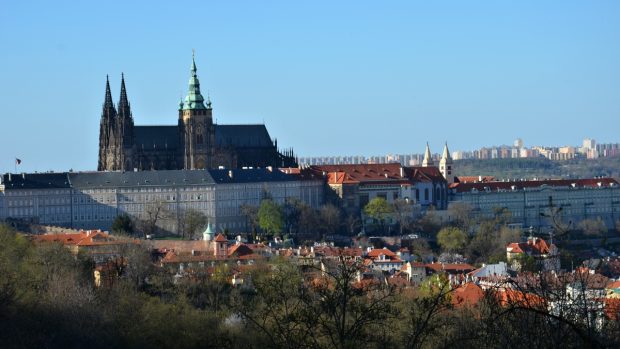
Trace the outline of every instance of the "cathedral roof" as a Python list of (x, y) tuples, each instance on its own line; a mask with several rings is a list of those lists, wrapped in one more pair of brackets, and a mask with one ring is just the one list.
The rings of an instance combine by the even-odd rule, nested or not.
[(256, 147), (271, 147), (273, 144), (265, 125), (259, 124), (253, 125), (215, 125), (215, 137), (216, 145), (222, 147), (233, 147), (237, 148)]
[(135, 144), (138, 149), (150, 150), (177, 149), (179, 137), (179, 131), (178, 126), (174, 125), (175, 126), (134, 126), (134, 134)]

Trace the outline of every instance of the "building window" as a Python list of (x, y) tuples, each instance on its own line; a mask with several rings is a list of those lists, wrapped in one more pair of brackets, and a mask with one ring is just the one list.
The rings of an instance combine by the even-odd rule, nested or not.
[(429, 199), (429, 192), (428, 188), (425, 188), (424, 191), (424, 200), (428, 201)]

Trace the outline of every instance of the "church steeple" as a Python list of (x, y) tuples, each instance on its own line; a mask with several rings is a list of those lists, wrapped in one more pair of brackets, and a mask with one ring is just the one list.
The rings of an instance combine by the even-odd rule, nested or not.
[(118, 112), (121, 117), (124, 117), (131, 118), (130, 105), (128, 101), (127, 95), (124, 78), (124, 74), (122, 72), (121, 77), (122, 75), (121, 82), (121, 88), (120, 99), (118, 105)]
[(181, 134), (181, 149), (183, 156), (183, 165), (185, 169), (204, 169), (211, 166), (211, 161), (213, 157), (215, 140), (215, 128), (213, 124), (211, 104), (209, 99), (205, 107), (205, 100), (201, 93), (200, 88), (194, 54), (192, 54), (192, 62), (190, 71), (191, 75), (189, 81), (189, 90), (187, 95), (180, 106), (179, 113), (179, 130)]
[(105, 118), (110, 119), (115, 117), (116, 115), (116, 111), (113, 103), (112, 98), (109, 81), (109, 78), (106, 74), (106, 87), (105, 98), (103, 106), (102, 119)]
[(423, 167), (427, 167), (435, 165), (434, 164), (432, 158), (432, 156), (428, 142), (427, 142), (423, 161), (422, 164)]
[(183, 110), (202, 110), (207, 109), (204, 104), (204, 98), (201, 94), (200, 89), (200, 85), (199, 80), (197, 76), (197, 71), (194, 54), (192, 55), (191, 76), (189, 82), (189, 89), (188, 94), (185, 98), (183, 106)]
[(446, 141), (444, 148), (442, 156), (442, 159), (445, 159), (446, 161), (450, 161), (452, 160), (448, 147), (448, 146)]
[(450, 184), (454, 182), (454, 175), (453, 160), (450, 154), (447, 143), (446, 141), (443, 151), (442, 157), (439, 164), (440, 170), (444, 177)]

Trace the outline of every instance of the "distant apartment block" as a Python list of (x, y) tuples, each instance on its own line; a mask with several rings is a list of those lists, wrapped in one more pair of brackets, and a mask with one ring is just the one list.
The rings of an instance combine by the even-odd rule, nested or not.
[[(581, 146), (564, 146), (560, 147), (542, 146), (525, 147), (522, 139), (516, 139), (511, 146), (507, 145), (484, 147), (476, 150), (468, 151), (457, 150), (452, 153), (453, 160), (479, 159), (500, 159), (533, 158), (544, 157), (556, 161), (568, 160), (578, 158), (594, 159), (604, 157), (620, 156), (620, 143), (598, 144), (595, 139), (585, 138)], [(400, 163), (406, 166), (417, 166), (422, 164), (423, 154), (389, 154), (378, 156), (333, 156), (299, 157), (300, 166), (325, 165), (364, 164), (389, 163)], [(440, 160), (442, 154), (432, 154), (432, 158), (436, 161)]]

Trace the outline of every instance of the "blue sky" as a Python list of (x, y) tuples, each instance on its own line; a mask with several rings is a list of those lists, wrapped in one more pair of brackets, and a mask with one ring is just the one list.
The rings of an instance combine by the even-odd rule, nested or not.
[(96, 169), (99, 124), (106, 74), (110, 74), (114, 100), (118, 100), (121, 72), (125, 72), (127, 88), (136, 124), (176, 124), (178, 99), (187, 89), (191, 53), (194, 48), (203, 92), (210, 94), (218, 123), (265, 123), (280, 145), (294, 147), (299, 156), (422, 152), (426, 140), (437, 153), (445, 140), (453, 150), (512, 143), (519, 136), (529, 145), (580, 144), (583, 137), (592, 137), (601, 142), (620, 142), (620, 1), (368, 1), (237, 1), (155, 2), (123, 1), (85, 2), (0, 0), (0, 172), (12, 171), (15, 155), (23, 160), (20, 171), (85, 170)]

